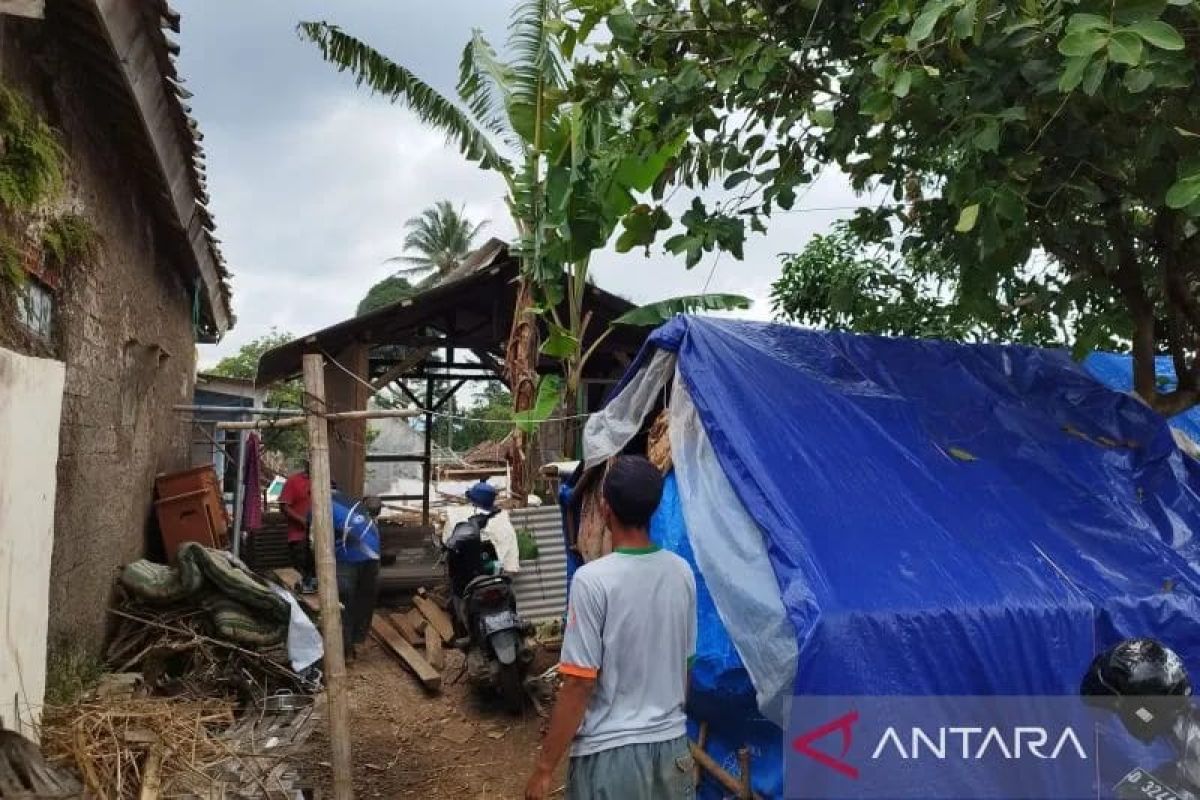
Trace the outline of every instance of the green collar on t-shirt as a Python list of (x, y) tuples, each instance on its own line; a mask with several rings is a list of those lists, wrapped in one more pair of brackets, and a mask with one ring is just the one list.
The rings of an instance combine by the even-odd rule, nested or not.
[(659, 546), (651, 544), (650, 546), (637, 548), (627, 547), (616, 548), (614, 552), (627, 555), (645, 555), (657, 552), (661, 549)]

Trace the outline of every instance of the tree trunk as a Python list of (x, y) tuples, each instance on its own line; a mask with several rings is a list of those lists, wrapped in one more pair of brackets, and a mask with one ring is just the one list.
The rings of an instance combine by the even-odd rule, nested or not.
[[(528, 312), (534, 306), (532, 281), (527, 277), (522, 277), (519, 282), (513, 317), (513, 323), (505, 353), (505, 372), (512, 393), (514, 411), (519, 412), (531, 410), (535, 403), (537, 391), (537, 375), (536, 366), (539, 346), (536, 316)], [(519, 508), (526, 505), (532, 482), (526, 455), (529, 436), (518, 428), (514, 427), (510, 444), (510, 493)]]
[(579, 388), (572, 379), (568, 379), (565, 384), (562, 407), (564, 419), (562, 424), (563, 436), (562, 454), (564, 459), (569, 461), (577, 459), (577, 445), (581, 420), (577, 418), (578, 410), (578, 394)]

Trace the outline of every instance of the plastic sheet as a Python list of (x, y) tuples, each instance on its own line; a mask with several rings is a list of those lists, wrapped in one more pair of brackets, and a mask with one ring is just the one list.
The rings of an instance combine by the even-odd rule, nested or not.
[(1200, 529), (1197, 465), (1180, 454), (1164, 421), (1135, 399), (1106, 389), (1073, 364), (1066, 353), (1018, 347), (974, 346), (807, 331), (792, 327), (683, 317), (656, 331), (649, 345), (677, 351), (682, 375), (724, 472), (746, 510), (760, 526), (800, 651), (795, 691), (826, 694), (906, 694), (1073, 693), (1094, 652), (1124, 636), (1157, 634), (1192, 662), (1200, 662), (1200, 611), (1195, 530)]
[[(789, 717), (791, 690), (798, 657), (795, 635), (776, 584), (761, 532), (738, 500), (720, 465), (682, 382), (676, 380), (671, 400), (670, 434), (680, 499), (694, 560), (712, 591), (714, 606), (750, 676), (757, 700), (757, 707), (766, 718), (782, 726)], [(702, 618), (701, 624), (716, 624)]]
[[(685, 509), (676, 475), (674, 471), (666, 476), (662, 501), (651, 523), (651, 536), (656, 543), (684, 558), (696, 573), (697, 599), (697, 652), (691, 675), (689, 702), (689, 734), (694, 741), (698, 736), (700, 720), (707, 720), (706, 752), (732, 774), (738, 774), (737, 750), (743, 746), (750, 747), (754, 766), (752, 780), (755, 791), (765, 797), (778, 797), (783, 789), (782, 758), (782, 731), (758, 712), (755, 688), (723, 623), (702, 570), (698, 568), (685, 518)], [(725, 796), (710, 779), (701, 784), (701, 797), (717, 798)]]
[(625, 378), (602, 410), (588, 419), (583, 436), (583, 449), (586, 467), (590, 468), (621, 451), (638, 432), (645, 418), (653, 408), (660, 392), (674, 372), (675, 358), (667, 351), (653, 351), (641, 365), (635, 379)]

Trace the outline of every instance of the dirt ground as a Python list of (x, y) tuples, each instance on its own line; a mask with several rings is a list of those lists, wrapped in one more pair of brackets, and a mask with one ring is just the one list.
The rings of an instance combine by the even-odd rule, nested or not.
[[(521, 715), (508, 714), (486, 698), (478, 697), (464, 677), (455, 682), (461, 668), (462, 654), (447, 650), (442, 693), (430, 696), (411, 675), (372, 640), (359, 649), (358, 658), (349, 664), (355, 795), (360, 798), (426, 798), (431, 799), (520, 798), (539, 743), (544, 720), (530, 707)], [(311, 741), (310, 775), (325, 797), (329, 797), (330, 770), (327, 738), (323, 729)], [(534, 663), (535, 670), (541, 671), (555, 662), (558, 653), (542, 652)]]

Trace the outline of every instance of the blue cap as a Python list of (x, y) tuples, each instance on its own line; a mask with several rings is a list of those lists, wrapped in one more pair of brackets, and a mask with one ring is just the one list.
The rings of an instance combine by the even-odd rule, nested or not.
[(492, 510), (495, 504), (498, 493), (496, 489), (484, 480), (481, 480), (467, 490), (466, 495), (467, 499), (476, 506), (486, 511)]

